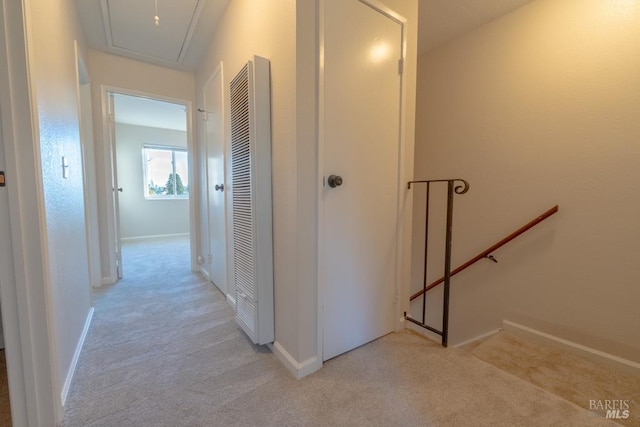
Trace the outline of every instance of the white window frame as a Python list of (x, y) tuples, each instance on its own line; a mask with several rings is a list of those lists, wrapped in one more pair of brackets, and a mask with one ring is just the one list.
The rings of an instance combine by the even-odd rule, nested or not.
[[(175, 162), (176, 152), (184, 152), (188, 155), (188, 149), (185, 147), (172, 146), (148, 144), (143, 144), (141, 152), (142, 156), (143, 177), (143, 195), (146, 200), (184, 200), (189, 199), (190, 191), (189, 183), (187, 183), (187, 188), (188, 190), (186, 195), (179, 195), (175, 194), (167, 195), (160, 195), (150, 196), (148, 193), (148, 186), (147, 181), (148, 169), (146, 151), (148, 149), (170, 151), (172, 158), (172, 173), (176, 176), (176, 160)], [(184, 175), (189, 179), (189, 163), (187, 160), (187, 173)]]

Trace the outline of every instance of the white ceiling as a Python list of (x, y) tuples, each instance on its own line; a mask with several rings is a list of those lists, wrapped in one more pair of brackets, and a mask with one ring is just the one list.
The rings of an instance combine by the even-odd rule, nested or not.
[(157, 0), (159, 21), (159, 26), (154, 25), (155, 0), (76, 0), (76, 5), (88, 44), (92, 48), (143, 61), (193, 72), (197, 67), (208, 46), (217, 24), (224, 12), (230, 0)]
[(472, 30), (496, 19), (532, 1), (533, 0), (419, 0), (419, 35), (418, 50), (420, 55), (449, 41), (457, 36)]
[(114, 110), (116, 123), (121, 123), (134, 125), (177, 130), (186, 131), (187, 120), (186, 109), (184, 105), (177, 104), (140, 97), (118, 94), (114, 94)]
[[(154, 24), (155, 0), (76, 0), (76, 4), (89, 47), (156, 64), (194, 72), (205, 53), (216, 27), (230, 0), (157, 0), (159, 21), (158, 27)], [(464, 33), (468, 32), (520, 7), (533, 0), (419, 0), (419, 54), (429, 51)], [(145, 98), (118, 96), (116, 108), (118, 122), (164, 128), (183, 129), (186, 122), (183, 118), (172, 118), (176, 108), (167, 108), (176, 104), (161, 103), (157, 104)]]
[[(154, 25), (155, 0), (76, 0), (76, 4), (89, 46), (93, 48), (144, 61), (189, 71), (196, 69), (208, 46), (218, 22), (224, 13), (230, 0), (157, 0), (159, 25)], [(461, 34), (470, 31), (520, 7), (533, 0), (419, 0), (419, 41), (418, 50), (420, 54), (439, 46)]]

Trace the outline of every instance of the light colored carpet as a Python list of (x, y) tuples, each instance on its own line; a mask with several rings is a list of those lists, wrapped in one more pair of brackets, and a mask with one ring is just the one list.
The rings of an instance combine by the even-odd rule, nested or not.
[(252, 345), (233, 320), (233, 312), (222, 295), (200, 277), (189, 272), (186, 256), (188, 245), (187, 241), (163, 241), (155, 245), (139, 243), (125, 246), (125, 279), (97, 293), (95, 314), (71, 389), (63, 425), (68, 426), (377, 426), (572, 426), (611, 425), (607, 420), (590, 416), (588, 411), (482, 361), (466, 352), (444, 348), (410, 332), (392, 334), (330, 361), (317, 373), (301, 380), (295, 380), (268, 349)]
[[(591, 361), (527, 339), (511, 333), (500, 332), (474, 349), (471, 353), (482, 360), (537, 386), (549, 391), (577, 405), (589, 410), (591, 400), (599, 402), (625, 400), (629, 407), (629, 418), (616, 420), (620, 424), (632, 426), (640, 426), (640, 379), (602, 366)], [(592, 410), (599, 416), (604, 416), (607, 412), (600, 408)], [(616, 403), (620, 408), (624, 404)]]

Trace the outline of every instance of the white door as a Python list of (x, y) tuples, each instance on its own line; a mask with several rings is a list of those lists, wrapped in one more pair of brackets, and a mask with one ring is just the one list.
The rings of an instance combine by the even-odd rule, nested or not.
[[(6, 178), (5, 174), (6, 168), (1, 117), (0, 118), (0, 293), (5, 292), (2, 287), (3, 283), (8, 284), (14, 284), (13, 262), (13, 251), (11, 243), (11, 232), (9, 218), (9, 202), (6, 185)], [(5, 345), (2, 323), (2, 311), (6, 310), (3, 306), (2, 300), (0, 297), (0, 348), (4, 349)]]
[(115, 109), (114, 93), (108, 93), (109, 103), (109, 112), (108, 116), (109, 136), (109, 150), (111, 158), (112, 191), (113, 199), (114, 236), (115, 240), (114, 245), (115, 251), (116, 269), (117, 279), (123, 279), (123, 269), (121, 245), (120, 219), (119, 206), (119, 193), (123, 190), (118, 186), (116, 144)]
[(208, 268), (211, 280), (222, 292), (227, 293), (227, 271), (226, 234), (225, 172), (224, 167), (225, 163), (224, 150), (223, 89), (222, 71), (221, 65), (211, 77), (204, 89), (204, 94), (207, 152), (207, 182), (208, 204), (209, 251)]
[[(396, 317), (396, 274), (401, 96), (402, 24), (384, 13), (359, 0), (326, 0), (325, 5), (324, 36), (324, 78), (323, 163), (324, 185), (322, 196), (320, 279), (324, 290), (324, 317), (323, 360), (329, 359), (393, 331)], [(331, 179), (332, 174), (343, 181)]]

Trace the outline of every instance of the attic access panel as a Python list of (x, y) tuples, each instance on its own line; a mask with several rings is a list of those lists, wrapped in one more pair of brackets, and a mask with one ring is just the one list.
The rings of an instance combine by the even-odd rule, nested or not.
[(137, 1), (123, 0), (102, 0), (102, 8), (107, 44), (112, 48), (171, 63), (181, 63), (185, 55), (203, 5), (205, 0), (157, 0), (158, 7), (159, 25), (155, 26), (154, 17), (156, 13), (154, 0)]

